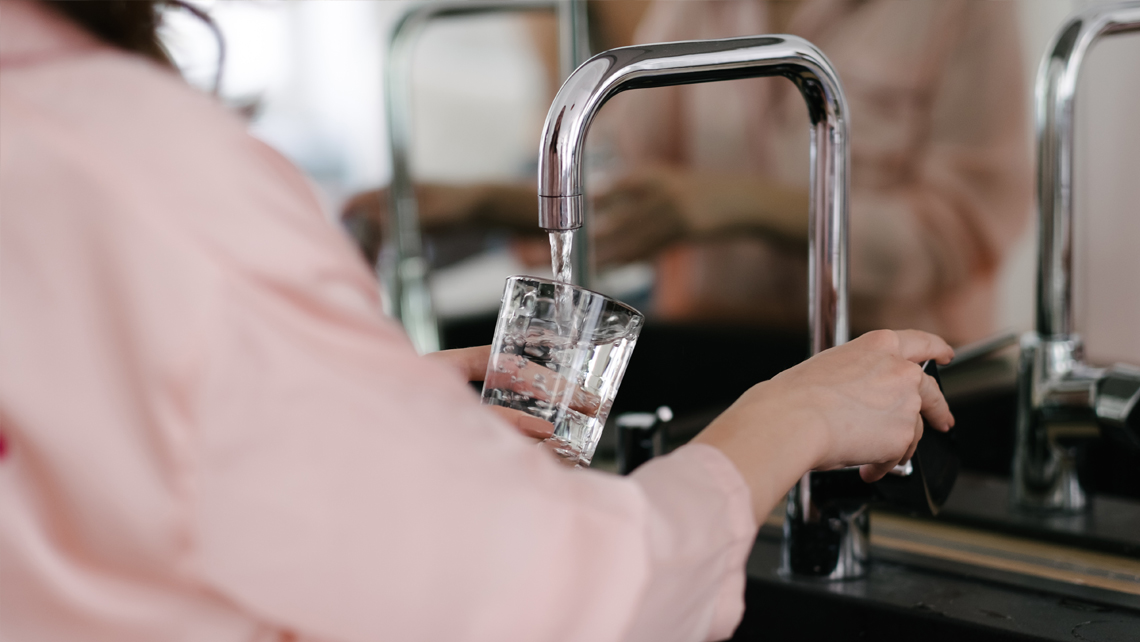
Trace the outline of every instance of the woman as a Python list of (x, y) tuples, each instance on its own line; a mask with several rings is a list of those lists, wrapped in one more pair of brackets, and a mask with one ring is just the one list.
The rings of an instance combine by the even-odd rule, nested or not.
[(247, 135), (241, 121), (183, 84), (159, 58), (151, 3), (122, 1), (75, 6), (13, 0), (0, 4), (0, 193), (3, 203), (0, 243), (0, 435), (0, 633), (5, 640), (529, 639), (533, 640), (710, 639), (728, 636), (741, 616), (745, 561), (759, 522), (805, 470), (863, 463), (865, 479), (875, 479), (911, 453), (921, 432), (920, 411), (942, 431), (954, 423), (936, 386), (915, 362), (953, 356), (945, 342), (923, 332), (877, 332), (837, 348), (752, 389), (689, 445), (625, 478), (564, 468), (477, 401), (465, 382), (484, 374), (486, 347), (419, 358), (393, 323), (381, 316), (373, 279), (346, 240), (326, 223), (303, 176), (280, 157)]

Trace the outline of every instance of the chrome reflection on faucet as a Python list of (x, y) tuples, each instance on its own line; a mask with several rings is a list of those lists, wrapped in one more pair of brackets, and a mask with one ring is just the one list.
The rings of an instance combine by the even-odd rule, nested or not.
[[(811, 123), (809, 298), (809, 319), (813, 354), (848, 340), (847, 269), (847, 243), (849, 167), (847, 106), (837, 74), (828, 60), (815, 46), (798, 37), (783, 35), (655, 44), (619, 48), (599, 54), (580, 66), (563, 84), (546, 118), (539, 154), (539, 226), (552, 232), (581, 228), (587, 215), (582, 173), (584, 142), (592, 120), (605, 101), (624, 90), (768, 76), (787, 77), (798, 87), (806, 103)], [(808, 473), (790, 494), (785, 529), (785, 566), (793, 572), (839, 579), (863, 575), (869, 548), (865, 502), (841, 514), (823, 514), (811, 489), (831, 473)], [(825, 538), (828, 550), (840, 550), (838, 555), (817, 555), (818, 547), (805, 544), (804, 537)]]
[(427, 283), (428, 267), (424, 254), (417, 204), (410, 173), (411, 123), (410, 74), (414, 46), (427, 23), (442, 18), (509, 12), (555, 10), (558, 16), (561, 72), (564, 78), (587, 55), (585, 1), (581, 0), (507, 0), (473, 1), (433, 2), (413, 7), (397, 23), (392, 33), (387, 59), (385, 81), (386, 109), (392, 171), (389, 193), (389, 219), (385, 236), (385, 247), (376, 266), (377, 273), (384, 284), (386, 312), (401, 321), (413, 344), (421, 354), (438, 350), (440, 346), (439, 331)]
[(1120, 4), (1096, 6), (1070, 17), (1055, 35), (1037, 72), (1036, 97), (1039, 229), (1039, 261), (1037, 279), (1036, 331), (1023, 336), (1020, 362), (1017, 437), (1013, 467), (1012, 501), (1018, 506), (1038, 511), (1076, 513), (1087, 509), (1090, 494), (1081, 467), (1082, 451), (1087, 440), (1106, 431), (1136, 430), (1127, 424), (1136, 402), (1126, 393), (1140, 386), (1140, 374), (1125, 365), (1106, 370), (1085, 365), (1081, 339), (1074, 331), (1072, 268), (1073, 215), (1074, 103), (1080, 69), (1087, 50), (1103, 36), (1140, 30), (1140, 1)]

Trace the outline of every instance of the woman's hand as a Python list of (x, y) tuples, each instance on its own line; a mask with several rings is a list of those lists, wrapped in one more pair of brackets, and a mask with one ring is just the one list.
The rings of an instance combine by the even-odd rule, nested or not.
[[(429, 354), (426, 358), (439, 361), (458, 371), (469, 381), (484, 381), (491, 352), (491, 346), (474, 347), (441, 351)], [(553, 433), (553, 424), (518, 410), (497, 406), (486, 406), (499, 415), (525, 436), (541, 440), (550, 437)]]
[(938, 430), (948, 431), (955, 422), (935, 380), (921, 371), (920, 363), (933, 359), (946, 364), (953, 356), (953, 351), (941, 338), (925, 332), (880, 330), (866, 334), (842, 346), (827, 350), (767, 381), (754, 386), (694, 440), (720, 448), (737, 466), (753, 490), (754, 509), (761, 520), (773, 503), (807, 470), (825, 470), (859, 464), (864, 481), (876, 481), (897, 464), (910, 458), (922, 434), (922, 415)]
[(781, 184), (752, 174), (704, 173), (657, 166), (636, 169), (621, 178), (594, 200), (594, 217), (591, 229), (597, 263), (604, 266), (651, 258), (659, 251), (678, 240), (723, 235), (741, 231), (799, 243), (807, 238), (808, 195), (806, 190)]
[[(537, 197), (534, 185), (492, 184), (445, 185), (428, 183), (415, 185), (418, 218), (423, 231), (427, 233), (464, 225), (501, 228), (533, 235), (542, 234), (537, 225)], [(379, 251), (388, 216), (389, 194), (387, 188), (364, 192), (353, 196), (343, 208), (341, 218), (342, 223), (370, 261), (374, 262)]]
[(598, 265), (605, 267), (650, 258), (667, 246), (688, 236), (691, 231), (690, 219), (693, 215), (687, 193), (688, 184), (683, 173), (662, 168), (632, 172), (621, 178), (594, 200), (593, 219), (589, 228)]
[[(427, 184), (415, 186), (418, 217), (422, 227), (427, 230), (457, 225), (474, 218), (487, 197), (487, 188), (477, 185), (448, 185)], [(374, 262), (381, 248), (383, 235), (387, 225), (389, 202), (389, 191), (383, 188), (355, 194), (342, 209), (341, 222), (370, 262)]]
[(880, 330), (866, 334), (847, 344), (825, 351), (816, 357), (773, 378), (770, 392), (813, 410), (823, 431), (823, 450), (812, 469), (825, 470), (860, 464), (864, 481), (876, 481), (898, 464), (910, 459), (922, 434), (924, 415), (934, 429), (946, 432), (954, 425), (954, 420), (935, 380), (923, 372), (920, 364), (932, 358), (945, 365), (953, 356), (953, 350), (941, 338), (925, 332)]

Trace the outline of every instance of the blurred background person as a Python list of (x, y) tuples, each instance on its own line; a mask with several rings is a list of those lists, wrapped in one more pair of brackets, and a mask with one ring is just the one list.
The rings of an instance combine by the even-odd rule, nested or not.
[[(1025, 227), (1030, 209), (1032, 176), (1023, 72), (1014, 4), (965, 0), (909, 2), (894, 0), (713, 0), (702, 2), (616, 2), (590, 3), (594, 49), (636, 43), (780, 33), (800, 35), (820, 47), (837, 67), (849, 101), (852, 144), (851, 245), (851, 313), (855, 333), (874, 327), (919, 327), (942, 333), (954, 344), (979, 339), (994, 330), (994, 299), (999, 266)], [(800, 331), (806, 324), (806, 260), (808, 153), (808, 116), (793, 84), (773, 78), (636, 91), (620, 95), (600, 113), (597, 133), (612, 137), (620, 158), (620, 177), (593, 193), (596, 260), (601, 268), (650, 258), (658, 268), (651, 309), (657, 318), (704, 322), (741, 322), (777, 330)], [(535, 237), (521, 252), (539, 265), (547, 255), (544, 237), (537, 235), (534, 185), (427, 186), (420, 186), (422, 224), (427, 232), (459, 224), (501, 226)], [(382, 198), (370, 193), (354, 199), (346, 209), (346, 221), (370, 220), (375, 230), (383, 210)]]

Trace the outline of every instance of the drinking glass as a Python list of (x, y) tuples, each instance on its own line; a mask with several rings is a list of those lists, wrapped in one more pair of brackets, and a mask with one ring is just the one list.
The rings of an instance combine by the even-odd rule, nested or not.
[(555, 433), (543, 443), (569, 465), (580, 467), (589, 465), (645, 317), (633, 308), (602, 294), (576, 286), (529, 276), (508, 277), (498, 318), (482, 396), (482, 403), (517, 409), (552, 423)]

